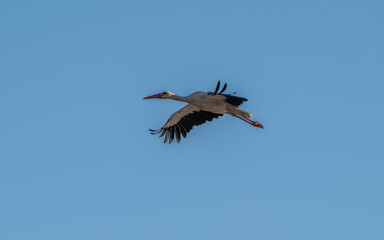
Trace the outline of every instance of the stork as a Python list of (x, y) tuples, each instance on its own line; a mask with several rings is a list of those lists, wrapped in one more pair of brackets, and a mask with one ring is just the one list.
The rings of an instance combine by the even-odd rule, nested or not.
[(143, 98), (144, 99), (169, 99), (188, 103), (188, 104), (173, 114), (171, 116), (167, 122), (158, 130), (149, 129), (152, 134), (160, 134), (159, 138), (165, 135), (164, 142), (165, 144), (168, 140), (171, 144), (175, 136), (178, 143), (180, 142), (181, 135), (185, 138), (187, 134), (194, 126), (198, 126), (217, 117), (223, 116), (223, 114), (229, 114), (246, 122), (253, 126), (264, 129), (263, 125), (256, 121), (251, 121), (252, 114), (238, 108), (243, 102), (248, 101), (246, 98), (235, 96), (228, 94), (223, 94), (227, 87), (226, 82), (220, 92), (218, 92), (220, 85), (220, 81), (218, 81), (215, 91), (206, 92), (202, 91), (195, 92), (185, 97), (179, 96), (169, 91), (164, 91), (160, 93)]

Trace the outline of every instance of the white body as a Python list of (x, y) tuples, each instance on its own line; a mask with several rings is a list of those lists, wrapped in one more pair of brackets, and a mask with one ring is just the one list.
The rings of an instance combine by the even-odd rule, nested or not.
[(210, 112), (218, 114), (228, 114), (235, 115), (233, 114), (239, 115), (247, 119), (252, 118), (252, 114), (245, 111), (241, 110), (234, 106), (230, 104), (226, 101), (226, 97), (222, 95), (208, 95), (208, 92), (200, 91), (191, 94), (185, 97), (181, 97), (176, 95), (172, 93), (168, 98), (174, 100), (186, 102), (195, 106), (201, 110)]

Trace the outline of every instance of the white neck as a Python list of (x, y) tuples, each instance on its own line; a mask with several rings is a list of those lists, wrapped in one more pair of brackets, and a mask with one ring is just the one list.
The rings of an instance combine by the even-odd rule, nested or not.
[(185, 97), (180, 96), (176, 95), (173, 95), (168, 98), (176, 101), (180, 101), (184, 102), (189, 103), (191, 99), (189, 99), (189, 96)]

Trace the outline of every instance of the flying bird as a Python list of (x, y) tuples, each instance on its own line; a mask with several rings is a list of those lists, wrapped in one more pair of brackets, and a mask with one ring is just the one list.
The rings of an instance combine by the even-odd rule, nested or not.
[(185, 97), (179, 96), (169, 91), (164, 91), (158, 94), (157, 94), (143, 98), (144, 99), (152, 99), (156, 98), (161, 99), (169, 99), (188, 103), (188, 104), (173, 114), (165, 124), (158, 130), (149, 129), (152, 134), (160, 134), (159, 138), (164, 136), (164, 144), (169, 140), (171, 144), (175, 136), (178, 144), (182, 135), (185, 138), (187, 134), (194, 126), (198, 126), (217, 117), (223, 116), (223, 114), (229, 114), (242, 120), (258, 128), (265, 128), (257, 121), (251, 121), (252, 114), (238, 108), (243, 102), (248, 101), (246, 98), (236, 96), (228, 94), (223, 94), (227, 87), (226, 82), (219, 93), (220, 84), (219, 80), (214, 92), (197, 91)]

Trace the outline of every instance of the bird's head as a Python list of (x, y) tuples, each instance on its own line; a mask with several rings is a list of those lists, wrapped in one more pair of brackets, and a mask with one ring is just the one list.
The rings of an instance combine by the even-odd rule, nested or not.
[(175, 95), (175, 94), (169, 91), (164, 91), (158, 94), (153, 95), (143, 98), (144, 99), (154, 99), (152, 98), (166, 99), (173, 98), (171, 97)]

